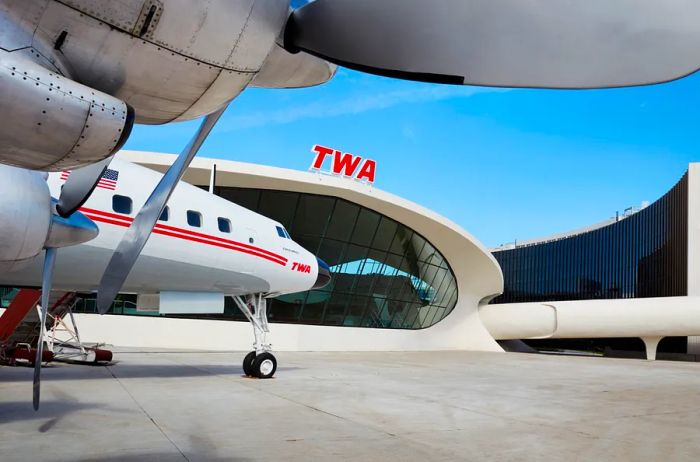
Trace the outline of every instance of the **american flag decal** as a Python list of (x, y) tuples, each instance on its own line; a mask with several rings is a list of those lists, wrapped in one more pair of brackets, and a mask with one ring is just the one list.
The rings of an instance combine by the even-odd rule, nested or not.
[[(97, 187), (110, 190), (115, 190), (118, 182), (119, 172), (115, 170), (107, 168), (97, 183)], [(66, 181), (70, 175), (71, 171), (69, 170), (62, 171), (60, 179), (63, 181)]]

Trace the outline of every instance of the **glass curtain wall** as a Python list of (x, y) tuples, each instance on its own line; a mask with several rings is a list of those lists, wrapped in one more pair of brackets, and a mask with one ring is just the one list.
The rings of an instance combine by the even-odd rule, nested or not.
[(687, 295), (687, 228), (688, 184), (687, 173), (674, 187), (658, 201), (635, 213), (605, 227), (566, 238), (493, 252), (503, 271), (505, 284), (504, 293), (491, 303), (512, 303), (523, 302), (680, 296)]
[[(391, 219), (354, 203), (326, 196), (269, 190), (217, 187), (215, 193), (231, 201), (282, 223), (295, 241), (325, 261), (330, 266), (333, 282), (321, 290), (285, 295), (268, 301), (269, 322), (374, 328), (417, 329), (429, 327), (446, 317), (456, 305), (458, 294), (456, 280), (445, 258), (421, 235)], [(109, 314), (159, 316), (158, 313), (136, 310), (136, 295), (122, 294), (110, 310)], [(166, 315), (170, 317), (246, 321), (230, 297), (225, 297), (224, 315)], [(94, 294), (82, 294), (75, 312), (96, 312)]]
[[(428, 327), (440, 321), (452, 311), (457, 301), (457, 285), (453, 274), (445, 258), (422, 236), (399, 223), (376, 212), (345, 200), (326, 196), (281, 191), (239, 188), (217, 187), (215, 193), (231, 201), (283, 223), (294, 240), (321, 258), (331, 267), (332, 283), (324, 289), (282, 296), (270, 301), (268, 314), (271, 322), (378, 328), (417, 329)], [(227, 318), (244, 320), (233, 305), (227, 303)]]

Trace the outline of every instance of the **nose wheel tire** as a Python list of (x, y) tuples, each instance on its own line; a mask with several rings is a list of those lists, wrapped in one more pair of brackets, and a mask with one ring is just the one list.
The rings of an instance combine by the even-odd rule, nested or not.
[(256, 351), (252, 351), (246, 355), (244, 359), (242, 364), (244, 373), (246, 376), (253, 377), (255, 376), (253, 368), (253, 363), (256, 357)]
[(273, 377), (277, 367), (277, 363), (276, 359), (272, 354), (268, 352), (264, 352), (259, 355), (256, 355), (253, 361), (252, 366), (254, 376), (263, 379), (267, 379)]
[(254, 339), (254, 350), (246, 355), (243, 364), (243, 370), (246, 375), (263, 379), (271, 378), (275, 373), (277, 366), (276, 358), (270, 352), (271, 348), (271, 344), (266, 341), (267, 334), (269, 334), (269, 330), (267, 318), (267, 301), (264, 294), (258, 293), (245, 296), (234, 296), (233, 299), (236, 305), (251, 324), (253, 328)]

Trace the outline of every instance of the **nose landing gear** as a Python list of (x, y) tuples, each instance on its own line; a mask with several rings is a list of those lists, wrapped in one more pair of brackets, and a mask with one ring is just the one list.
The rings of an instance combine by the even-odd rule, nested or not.
[(250, 322), (253, 327), (255, 341), (254, 342), (254, 350), (247, 354), (243, 361), (243, 369), (246, 376), (255, 377), (262, 379), (267, 379), (273, 377), (277, 367), (277, 361), (275, 357), (271, 352), (271, 345), (266, 342), (266, 337), (269, 332), (266, 309), (267, 309), (266, 299), (261, 294), (247, 295), (244, 300), (242, 296), (234, 296), (233, 298), (237, 306)]

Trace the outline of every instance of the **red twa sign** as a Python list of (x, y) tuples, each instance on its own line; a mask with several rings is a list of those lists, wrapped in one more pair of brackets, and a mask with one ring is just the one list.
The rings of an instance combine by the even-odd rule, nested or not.
[(312, 152), (316, 153), (315, 158), (310, 168), (314, 170), (320, 171), (327, 157), (331, 156), (331, 168), (330, 173), (370, 183), (374, 183), (376, 170), (376, 161), (369, 159), (364, 159), (349, 153), (344, 153), (338, 150), (318, 145), (316, 145), (312, 148)]

